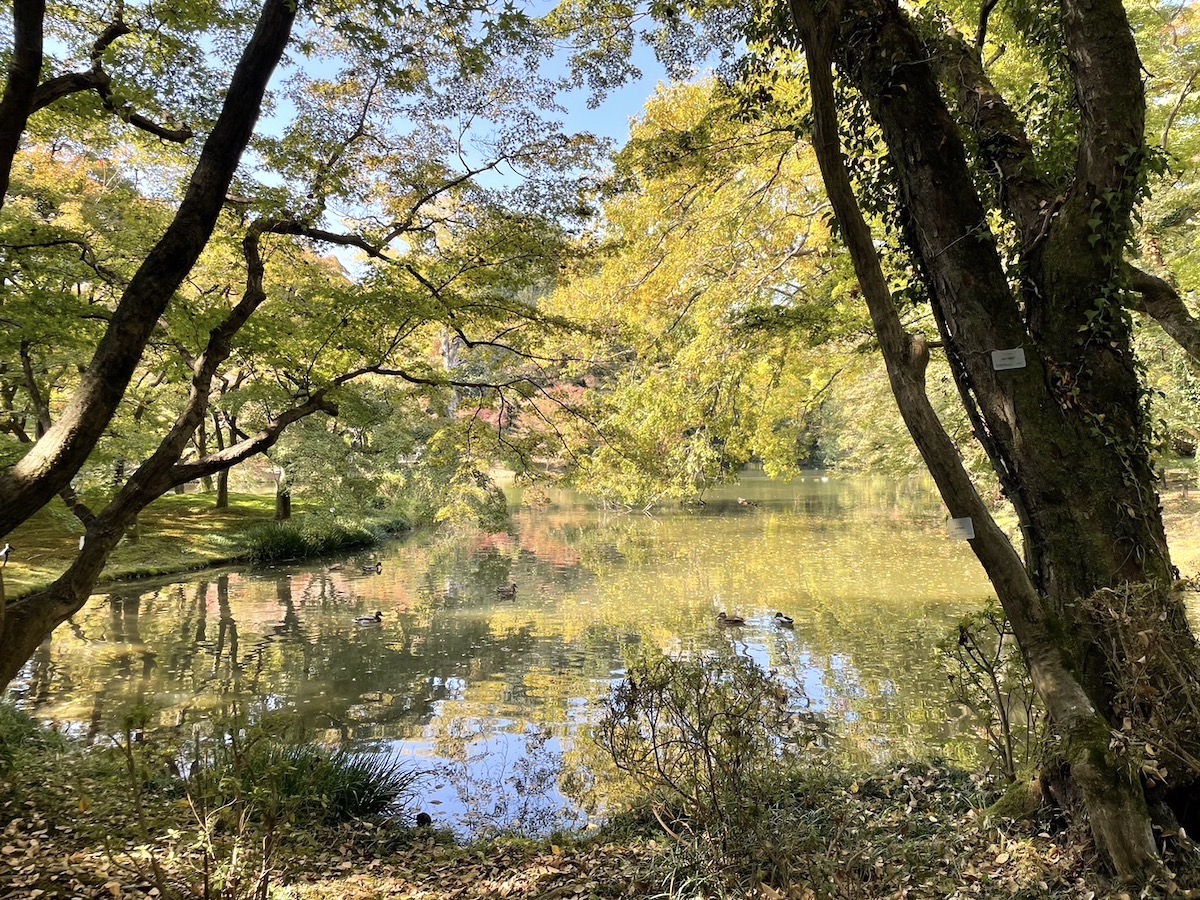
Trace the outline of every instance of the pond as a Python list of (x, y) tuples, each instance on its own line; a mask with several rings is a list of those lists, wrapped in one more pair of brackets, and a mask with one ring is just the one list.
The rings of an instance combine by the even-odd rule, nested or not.
[[(584, 498), (562, 492), (512, 490), (510, 531), (452, 536), (417, 534), (367, 553), (336, 560), (199, 573), (166, 581), (130, 583), (98, 595), (39, 651), (9, 691), (31, 713), (89, 741), (106, 742), (136, 705), (152, 710), (151, 727), (189, 729), (206, 718), (289, 712), (306, 737), (438, 764), (423, 803), (437, 823), (466, 832), (502, 826), (584, 825), (588, 772), (601, 764), (585, 728), (638, 648), (655, 647), (674, 654), (732, 650), (748, 656), (788, 687), (812, 713), (828, 720), (832, 751), (851, 764), (873, 764), (935, 751), (967, 758), (975, 749), (974, 731), (952, 712), (936, 649), (962, 615), (980, 608), (991, 590), (966, 543), (949, 538), (945, 511), (927, 481), (809, 475), (785, 485), (749, 473), (740, 484), (712, 492), (705, 506), (620, 515), (599, 510)], [(744, 627), (720, 627), (720, 611), (746, 618)], [(383, 622), (367, 628), (353, 622), (378, 610)], [(795, 618), (793, 629), (774, 624), (776, 610)], [(514, 583), (515, 598), (496, 592)], [(362, 568), (379, 561), (382, 572)]]

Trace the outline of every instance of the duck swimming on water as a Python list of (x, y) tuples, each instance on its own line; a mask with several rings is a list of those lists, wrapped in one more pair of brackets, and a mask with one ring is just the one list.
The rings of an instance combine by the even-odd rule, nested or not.
[(359, 626), (370, 626), (377, 625), (382, 623), (382, 611), (377, 611), (373, 616), (361, 616), (354, 619), (355, 624)]
[(514, 599), (517, 592), (517, 585), (513, 583), (508, 584), (510, 585), (497, 587), (496, 592), (501, 598), (508, 599)]
[(739, 626), (745, 624), (745, 619), (740, 616), (728, 616), (725, 611), (721, 611), (718, 616), (718, 624), (725, 625), (734, 625)]
[(362, 565), (362, 574), (382, 574), (382, 562), (377, 562), (369, 565)]
[(777, 611), (773, 617), (776, 624), (780, 625), (780, 626), (789, 628), (794, 626), (794, 619), (791, 617)]

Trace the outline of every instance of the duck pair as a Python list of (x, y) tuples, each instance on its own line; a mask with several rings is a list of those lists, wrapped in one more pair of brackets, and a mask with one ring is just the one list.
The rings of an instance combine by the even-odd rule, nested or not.
[[(740, 616), (729, 616), (724, 610), (718, 614), (718, 623), (722, 625), (745, 625), (745, 619)], [(782, 627), (794, 627), (794, 618), (777, 611), (773, 618), (774, 622)]]

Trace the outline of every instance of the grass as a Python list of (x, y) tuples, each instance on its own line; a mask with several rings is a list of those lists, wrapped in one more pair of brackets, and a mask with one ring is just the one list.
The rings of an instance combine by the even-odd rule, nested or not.
[[(260, 558), (255, 555), (255, 535), (274, 526), (274, 497), (270, 494), (230, 493), (228, 509), (213, 509), (214, 495), (193, 493), (160, 497), (140, 515), (136, 531), (127, 536), (111, 555), (100, 582), (105, 582), (168, 574)], [(53, 503), (16, 529), (8, 538), (15, 550), (3, 573), (4, 595), (12, 599), (47, 585), (62, 573), (74, 558), (83, 529), (75, 518)], [(313, 537), (306, 552), (296, 554), (294, 558), (369, 545), (398, 530), (402, 523), (386, 518), (348, 526), (317, 518), (315, 512), (299, 502), (294, 508), (295, 518), (284, 527), (317, 535), (344, 534), (351, 542)], [(274, 559), (291, 558), (285, 554), (268, 557)]]

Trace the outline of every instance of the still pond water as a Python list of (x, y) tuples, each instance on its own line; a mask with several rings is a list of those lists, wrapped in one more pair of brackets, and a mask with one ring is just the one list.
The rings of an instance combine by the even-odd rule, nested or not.
[[(157, 727), (190, 727), (214, 714), (291, 712), (309, 738), (411, 758), (438, 770), (422, 802), (438, 823), (465, 832), (499, 826), (583, 825), (579, 804), (599, 755), (584, 731), (637, 648), (651, 646), (676, 654), (733, 650), (753, 659), (791, 689), (806, 709), (829, 720), (833, 753), (858, 765), (932, 752), (971, 753), (971, 729), (950, 707), (935, 648), (961, 616), (980, 607), (991, 590), (965, 542), (949, 540), (944, 509), (926, 481), (812, 476), (785, 484), (750, 475), (741, 484), (712, 493), (705, 507), (646, 515), (608, 513), (569, 493), (511, 493), (511, 531), (449, 538), (420, 534), (347, 559), (195, 574), (182, 579), (126, 585), (97, 596), (37, 654), (13, 687), (18, 701), (35, 715), (91, 740), (104, 743), (135, 704), (148, 704)], [(742, 628), (718, 627), (721, 610), (746, 618)], [(383, 613), (378, 627), (356, 627), (354, 617)], [(771, 619), (777, 610), (795, 618), (794, 629), (779, 628)], [(515, 599), (500, 596), (496, 588), (516, 583)], [(363, 564), (379, 560), (383, 572), (363, 574)]]

